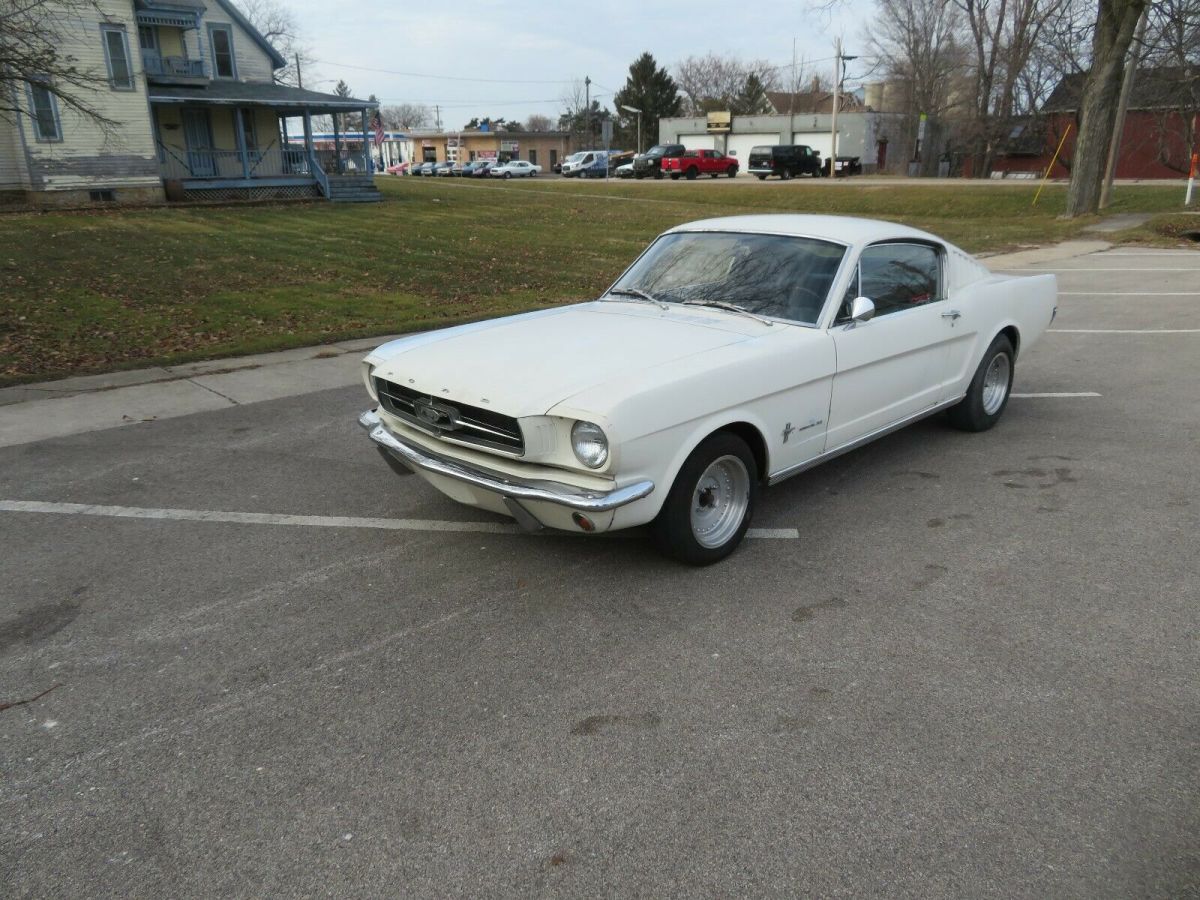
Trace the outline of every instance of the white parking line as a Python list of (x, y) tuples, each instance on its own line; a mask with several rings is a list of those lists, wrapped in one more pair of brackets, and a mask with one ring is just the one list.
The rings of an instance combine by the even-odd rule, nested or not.
[(1011, 398), (1029, 399), (1052, 398), (1094, 398), (1101, 397), (1101, 394), (1094, 392), (1046, 392), (1042, 393), (1011, 393)]
[[(490, 533), (495, 534), (523, 534), (516, 524), (483, 522), (298, 515), (162, 508), (152, 508), (35, 501), (0, 500), (0, 511), (179, 521), (192, 521), (260, 525), (350, 528), (402, 531)], [(799, 530), (794, 528), (752, 528), (747, 531), (746, 537), (756, 539), (799, 539)]]
[(1195, 329), (1049, 329), (1047, 333), (1061, 333), (1108, 334), (1181, 334), (1200, 333), (1200, 328)]

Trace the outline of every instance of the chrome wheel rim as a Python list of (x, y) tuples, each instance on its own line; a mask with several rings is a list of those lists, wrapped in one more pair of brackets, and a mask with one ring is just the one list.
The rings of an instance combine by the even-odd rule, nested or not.
[(693, 536), (701, 546), (711, 549), (721, 547), (736, 535), (747, 513), (750, 494), (750, 477), (745, 464), (737, 456), (725, 455), (712, 462), (698, 480), (692, 495), (690, 519)]
[(1005, 400), (1008, 392), (1010, 375), (1010, 362), (1007, 353), (1000, 352), (992, 359), (986, 371), (983, 384), (982, 397), (983, 407), (986, 414), (993, 415), (999, 411)]

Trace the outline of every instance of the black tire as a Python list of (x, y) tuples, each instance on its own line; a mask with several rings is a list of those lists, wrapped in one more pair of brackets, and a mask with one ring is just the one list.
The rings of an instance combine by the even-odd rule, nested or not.
[(503, 174), (503, 178), (505, 179), (509, 179), (513, 176), (511, 172), (504, 172)]
[[(658, 515), (651, 526), (656, 545), (661, 552), (689, 565), (704, 566), (720, 561), (733, 552), (743, 539), (753, 517), (759, 492), (759, 475), (753, 453), (742, 438), (729, 432), (717, 432), (700, 443), (683, 464)], [(702, 477), (713, 464), (727, 457), (733, 457), (740, 461), (747, 477), (744, 512), (738, 525), (719, 546), (707, 546), (696, 538), (692, 524), (692, 507)]]
[[(992, 428), (998, 421), (1006, 408), (1015, 372), (1015, 353), (1009, 338), (999, 334), (986, 351), (963, 399), (948, 410), (948, 419), (953, 426), (967, 432), (981, 432)], [(996, 395), (999, 385), (1003, 383), (1003, 394), (997, 404)], [(994, 365), (999, 367), (1000, 371), (992, 372)]]
[(728, 168), (726, 173), (728, 178), (734, 178), (738, 173), (738, 166), (732, 166)]
[(715, 179), (719, 177), (719, 173), (715, 172), (711, 172), (713, 173), (708, 173), (710, 174), (710, 178)]
[(697, 168), (693, 166), (688, 169), (685, 177), (689, 180), (695, 180), (699, 174)]
[(758, 180), (763, 181), (765, 181), (767, 177), (766, 175), (757, 175)]
[(785, 169), (780, 172), (781, 180), (789, 180), (792, 178), (792, 174), (791, 170)]
[(678, 172), (671, 172), (669, 176), (671, 180), (678, 180), (680, 176)]
[(654, 176), (655, 178), (660, 180), (664, 177), (662, 171), (660, 170), (656, 170)]
[(641, 180), (645, 177), (644, 173), (635, 173), (634, 176), (636, 180)]

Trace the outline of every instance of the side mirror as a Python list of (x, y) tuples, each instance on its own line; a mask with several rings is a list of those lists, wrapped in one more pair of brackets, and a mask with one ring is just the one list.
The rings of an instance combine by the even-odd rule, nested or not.
[(863, 323), (873, 318), (875, 311), (875, 306), (872, 300), (864, 296), (859, 296), (852, 301), (850, 311), (850, 319), (855, 323)]

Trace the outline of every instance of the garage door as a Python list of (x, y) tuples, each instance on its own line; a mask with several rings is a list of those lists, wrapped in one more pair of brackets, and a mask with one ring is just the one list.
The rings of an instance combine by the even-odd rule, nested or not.
[(715, 149), (714, 136), (707, 134), (685, 134), (679, 136), (679, 143), (683, 144), (685, 148), (689, 150), (706, 149)]
[(734, 156), (738, 160), (740, 169), (744, 172), (748, 167), (751, 148), (762, 145), (774, 145), (780, 143), (780, 134), (777, 132), (766, 133), (732, 134), (728, 135), (728, 155)]
[(832, 140), (831, 133), (827, 131), (821, 132), (794, 132), (792, 143), (806, 145), (819, 153), (823, 160), (827, 160), (831, 154)]

